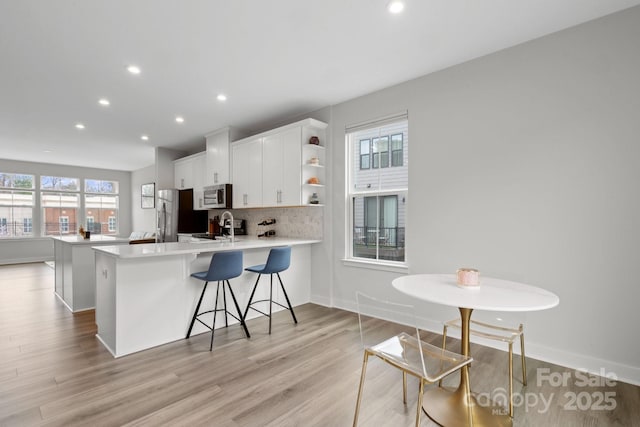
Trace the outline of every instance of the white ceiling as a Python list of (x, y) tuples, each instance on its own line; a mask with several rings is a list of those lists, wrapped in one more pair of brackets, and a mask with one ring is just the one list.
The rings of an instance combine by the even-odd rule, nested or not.
[[(639, 4), (637, 0), (406, 0), (406, 10), (398, 16), (387, 13), (385, 0), (186, 0), (1, 0), (0, 9), (0, 158), (124, 170), (135, 170), (153, 164), (155, 146), (189, 150), (204, 146), (204, 134), (226, 126), (260, 130), (266, 124), (331, 105)], [(125, 71), (128, 64), (139, 65), (143, 72), (137, 77)], [(112, 104), (106, 108), (97, 104), (100, 97), (108, 98)], [(215, 99), (220, 91), (229, 97), (224, 104)], [(184, 124), (175, 123), (176, 114), (184, 116)], [(83, 131), (73, 127), (78, 121), (86, 125)], [(151, 139), (146, 142), (139, 138), (146, 133)]]

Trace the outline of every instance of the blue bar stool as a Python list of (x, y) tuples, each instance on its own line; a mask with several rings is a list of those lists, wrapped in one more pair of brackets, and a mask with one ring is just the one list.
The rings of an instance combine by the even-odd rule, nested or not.
[[(237, 277), (241, 275), (243, 270), (243, 255), (241, 251), (231, 251), (214, 253), (212, 257), (208, 271), (204, 271), (191, 274), (191, 276), (199, 280), (205, 281), (205, 283), (188, 330), (186, 338), (189, 338), (193, 327), (196, 320), (212, 331), (211, 332), (210, 352), (212, 349), (216, 317), (217, 311), (224, 311), (225, 317), (225, 327), (229, 326), (227, 315), (230, 315), (240, 322), (244, 329), (247, 338), (251, 338), (249, 332), (235, 296), (229, 283), (229, 279)], [(217, 288), (214, 309), (198, 313), (207, 288), (208, 282), (217, 281)], [(239, 318), (227, 310), (226, 302), (225, 281), (228, 290), (231, 295)], [(214, 313), (213, 323), (211, 327), (198, 318), (200, 316), (212, 312)], [(223, 308), (218, 308), (218, 303), (221, 281), (222, 285)]]
[[(244, 314), (245, 319), (250, 308), (269, 318), (269, 334), (271, 334), (271, 325), (272, 305), (276, 304), (290, 311), (294, 321), (297, 325), (297, 320), (289, 299), (280, 277), (279, 273), (288, 269), (290, 265), (291, 251), (291, 246), (272, 248), (268, 256), (266, 264), (252, 266), (244, 269), (247, 271), (258, 273), (258, 277), (256, 281)], [(262, 274), (270, 274), (270, 294), (269, 299), (252, 301), (259, 281)], [(281, 287), (287, 302), (287, 307), (273, 300), (273, 274), (277, 275)], [(269, 301), (269, 314), (265, 313), (251, 306), (261, 302)]]

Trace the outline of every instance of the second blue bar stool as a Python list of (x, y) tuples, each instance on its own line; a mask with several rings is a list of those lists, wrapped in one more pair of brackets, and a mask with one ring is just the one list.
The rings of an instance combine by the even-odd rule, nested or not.
[[(243, 271), (243, 255), (241, 251), (231, 251), (214, 253), (208, 270), (191, 274), (191, 276), (199, 280), (205, 281), (203, 289), (192, 318), (187, 334), (186, 338), (190, 337), (191, 332), (196, 320), (212, 331), (211, 332), (210, 352), (212, 349), (216, 317), (217, 311), (224, 311), (225, 317), (225, 326), (228, 326), (228, 322), (227, 315), (230, 315), (240, 322), (244, 329), (247, 338), (251, 338), (243, 316), (229, 282), (230, 279), (240, 276)], [(217, 281), (217, 288), (214, 309), (198, 313), (207, 288), (208, 282)], [(235, 305), (238, 316), (236, 316), (227, 310), (226, 302), (225, 283)], [(213, 323), (211, 327), (198, 318), (199, 316), (214, 312)], [(223, 308), (218, 308), (218, 302), (221, 281), (222, 285)]]
[[(298, 323), (289, 299), (280, 277), (279, 273), (288, 269), (290, 265), (291, 251), (291, 246), (272, 248), (269, 253), (266, 264), (252, 266), (244, 269), (259, 274), (253, 289), (244, 315), (245, 319), (250, 308), (269, 318), (269, 335), (271, 332), (271, 325), (272, 305), (276, 304), (290, 311), (295, 324)], [(262, 274), (270, 274), (270, 290), (269, 299), (253, 301), (253, 298)], [(285, 297), (287, 306), (273, 300), (273, 274), (276, 274)], [(251, 306), (261, 302), (269, 302), (269, 314), (265, 313)]]

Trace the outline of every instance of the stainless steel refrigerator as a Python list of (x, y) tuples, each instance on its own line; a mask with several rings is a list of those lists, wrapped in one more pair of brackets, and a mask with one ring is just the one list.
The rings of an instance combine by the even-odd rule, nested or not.
[(168, 189), (157, 191), (157, 223), (156, 242), (174, 242), (178, 241), (178, 233), (190, 234), (193, 233), (202, 233), (207, 231), (208, 223), (208, 212), (204, 210), (193, 211), (193, 190), (186, 190)]

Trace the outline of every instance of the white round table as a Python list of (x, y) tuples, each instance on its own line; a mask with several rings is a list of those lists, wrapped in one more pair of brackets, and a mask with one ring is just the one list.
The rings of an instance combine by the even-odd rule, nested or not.
[[(457, 285), (457, 277), (453, 274), (419, 274), (400, 277), (392, 281), (393, 287), (400, 292), (417, 299), (443, 305), (458, 307), (461, 313), (462, 327), (462, 354), (469, 357), (469, 322), (473, 309), (493, 311), (534, 311), (552, 308), (559, 304), (558, 296), (546, 290), (525, 284), (481, 276), (479, 288), (464, 288)], [(457, 389), (453, 391), (442, 388), (434, 388), (425, 393), (423, 408), (428, 415), (439, 424), (445, 426), (512, 426), (512, 420), (502, 408), (480, 406), (470, 394), (468, 365), (462, 368), (460, 383)]]

